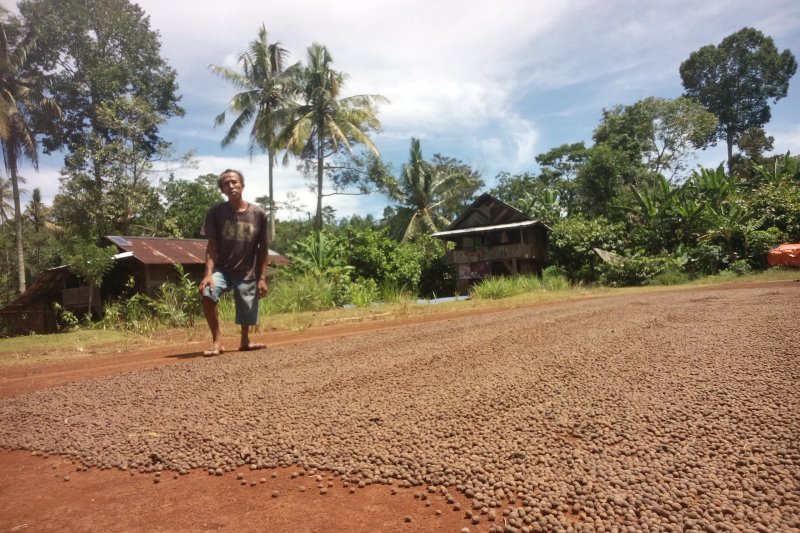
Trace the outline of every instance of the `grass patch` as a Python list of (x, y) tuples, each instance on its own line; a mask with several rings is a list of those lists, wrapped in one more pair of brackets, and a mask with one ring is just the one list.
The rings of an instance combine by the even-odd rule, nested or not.
[(113, 353), (129, 350), (141, 343), (141, 338), (123, 332), (89, 329), (49, 335), (30, 335), (3, 339), (0, 345), (0, 367), (6, 367), (29, 363), (48, 363), (57, 362), (68, 358), (83, 357)]

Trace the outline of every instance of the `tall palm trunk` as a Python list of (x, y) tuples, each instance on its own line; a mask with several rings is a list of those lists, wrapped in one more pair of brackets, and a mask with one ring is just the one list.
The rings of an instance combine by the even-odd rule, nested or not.
[(275, 238), (276, 233), (275, 230), (275, 208), (273, 184), (274, 151), (269, 148), (268, 153), (269, 162), (268, 163), (268, 171), (269, 217), (270, 244)]
[(16, 233), (16, 247), (18, 271), (18, 285), (20, 294), (24, 293), (26, 289), (25, 270), (22, 228), (22, 218), (19, 187), (17, 172), (17, 167), (16, 154), (14, 153), (15, 141), (12, 133), (12, 137), (6, 145), (6, 159), (12, 184), (12, 191), (14, 203), (14, 210)]
[(315, 228), (319, 233), (322, 229), (322, 198), (323, 176), (324, 154), (321, 138), (319, 140), (317, 150), (317, 204), (315, 222)]

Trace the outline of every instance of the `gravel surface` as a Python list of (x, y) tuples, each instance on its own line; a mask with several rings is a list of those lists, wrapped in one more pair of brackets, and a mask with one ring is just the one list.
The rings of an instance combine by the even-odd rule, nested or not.
[(410, 488), (420, 495), (463, 493), (471, 504), (462, 510), (473, 531), (791, 531), (800, 529), (800, 329), (800, 286), (750, 289), (666, 292), (520, 309), (489, 315), (379, 331), (373, 334), (251, 353), (239, 353), (77, 383), (0, 400), (0, 447), (71, 456), (81, 468), (115, 468), (150, 473), (203, 471), (219, 476), (249, 463), (251, 470), (293, 465), (311, 473), (332, 472), (350, 486), (378, 483)]

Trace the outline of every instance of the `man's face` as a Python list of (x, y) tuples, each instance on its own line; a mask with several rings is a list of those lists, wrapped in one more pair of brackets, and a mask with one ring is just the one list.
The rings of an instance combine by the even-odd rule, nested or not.
[(223, 175), (221, 183), (221, 191), (229, 198), (227, 199), (241, 198), (242, 190), (244, 186), (241, 182), (237, 174), (233, 173), (227, 173)]

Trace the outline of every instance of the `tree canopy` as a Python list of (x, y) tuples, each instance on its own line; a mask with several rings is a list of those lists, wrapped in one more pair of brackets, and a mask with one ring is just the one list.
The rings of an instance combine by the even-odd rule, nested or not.
[(714, 135), (710, 137), (710, 141), (724, 140), (727, 145), (729, 164), (733, 157), (733, 147), (739, 143), (742, 135), (750, 129), (763, 127), (771, 119), (770, 101), (775, 102), (787, 95), (790, 79), (797, 71), (797, 63), (792, 53), (787, 49), (779, 52), (772, 38), (753, 28), (746, 27), (741, 30), (724, 38), (718, 46), (708, 45), (692, 53), (680, 66), (680, 73), (686, 96), (696, 100), (717, 116), (719, 123)]

